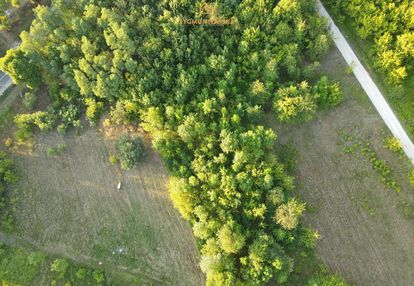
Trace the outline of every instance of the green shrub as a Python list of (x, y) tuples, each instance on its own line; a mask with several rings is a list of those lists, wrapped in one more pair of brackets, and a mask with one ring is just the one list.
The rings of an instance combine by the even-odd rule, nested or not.
[(51, 147), (47, 149), (47, 156), (49, 157), (53, 157), (57, 155), (57, 149), (53, 147)]
[(62, 135), (66, 133), (67, 128), (65, 124), (59, 124), (57, 127), (57, 132)]
[(410, 186), (414, 188), (414, 170), (408, 175), (408, 179)]
[(87, 104), (86, 115), (87, 117), (92, 125), (93, 125), (98, 121), (104, 110), (104, 105), (102, 102), (98, 102), (90, 98), (89, 98), (85, 100), (86, 106)]
[(282, 122), (297, 122), (308, 121), (312, 119), (316, 109), (316, 105), (311, 96), (308, 82), (304, 81), (297, 85), (292, 85), (278, 89), (275, 95), (276, 99), (273, 106), (278, 115), (278, 119)]
[(295, 199), (291, 199), (285, 204), (283, 204), (278, 207), (274, 215), (274, 221), (279, 224), (285, 229), (290, 230), (296, 228), (299, 222), (300, 215), (304, 212), (305, 208), (305, 204), (299, 202)]
[(393, 100), (400, 99), (404, 96), (404, 95), (406, 91), (403, 85), (396, 85), (391, 87), (391, 92), (388, 94), (390, 99), (395, 99)]
[(55, 147), (49, 147), (47, 150), (47, 155), (48, 157), (52, 157), (57, 156), (64, 152), (66, 149), (67, 148), (65, 144), (59, 144)]
[(140, 138), (136, 138), (132, 139), (125, 135), (123, 135), (117, 140), (117, 145), (118, 159), (121, 165), (121, 168), (126, 169), (130, 169), (134, 167), (136, 163), (140, 161), (145, 155), (145, 151), (143, 142)]
[(389, 136), (384, 140), (384, 144), (385, 148), (386, 148), (391, 151), (397, 153), (402, 151), (402, 147), (401, 143), (399, 139), (393, 136)]
[(1, 218), (0, 224), (4, 230), (9, 231), (13, 229), (14, 218), (14, 214), (16, 202), (15, 195), (16, 190), (11, 186), (17, 181), (17, 177), (14, 169), (14, 165), (12, 160), (8, 159), (5, 153), (0, 152), (0, 210)]
[(23, 99), (23, 104), (29, 111), (33, 110), (36, 104), (37, 100), (37, 96), (34, 91), (30, 91), (25, 93)]
[(312, 95), (318, 106), (322, 108), (327, 108), (337, 106), (341, 101), (342, 97), (340, 88), (338, 83), (331, 83), (326, 76), (322, 76), (318, 82), (313, 86), (312, 91)]
[(284, 165), (286, 169), (289, 174), (295, 174), (297, 169), (297, 165), (299, 154), (298, 150), (294, 147), (290, 145), (284, 144), (286, 145), (279, 145), (276, 151), (279, 159), (280, 161)]
[(4, 144), (7, 148), (11, 148), (13, 145), (13, 139), (9, 137), (5, 139)]
[(27, 55), (27, 54), (20, 49), (9, 49), (4, 57), (0, 59), (0, 69), (9, 75), (13, 79), (13, 83), (18, 84), (22, 83), (26, 84), (30, 88), (37, 88), (42, 81), (41, 77), (41, 73), (39, 69), (36, 65), (31, 64), (31, 59)]
[(40, 252), (32, 252), (28, 257), (28, 263), (31, 265), (36, 266), (43, 262), (46, 258), (46, 255), (44, 253)]
[(54, 147), (49, 147), (47, 150), (47, 156), (49, 157), (53, 157), (57, 156), (58, 153), (56, 148)]
[(65, 259), (55, 259), (51, 265), (51, 271), (56, 272), (61, 278), (65, 276), (66, 273), (69, 266), (69, 262)]
[(302, 228), (300, 230), (302, 234), (300, 241), (301, 244), (308, 248), (314, 248), (316, 247), (316, 243), (320, 236), (319, 232), (308, 228)]
[(16, 183), (17, 179), (17, 177), (14, 170), (14, 165), (12, 160), (7, 158), (7, 156), (4, 152), (0, 152), (0, 181), (3, 185), (10, 185)]
[(352, 74), (355, 68), (356, 64), (353, 60), (351, 63), (351, 64), (348, 65), (345, 70), (345, 73), (349, 75)]
[(111, 122), (112, 122), (116, 125), (121, 125), (128, 124), (129, 122), (126, 109), (124, 105), (121, 101), (118, 101), (115, 106), (111, 108), (110, 115)]
[(85, 278), (87, 275), (87, 270), (85, 268), (81, 268), (79, 269), (78, 269), (76, 273), (76, 277), (80, 280), (86, 279)]
[(6, 246), (0, 243), (0, 285), (18, 285), (22, 286), (35, 285), (64, 285), (81, 286), (86, 285), (91, 286), (106, 285), (106, 280), (105, 273), (101, 270), (95, 270), (84, 266), (78, 265), (71, 261), (65, 259), (59, 258), (54, 259), (50, 257), (45, 253), (37, 251), (33, 252), (25, 249)]
[(67, 147), (65, 144), (58, 144), (56, 148), (56, 149), (58, 153), (59, 154), (65, 151)]
[(57, 110), (53, 108), (48, 112), (51, 114), (55, 114), (58, 119), (59, 117), (61, 128), (60, 126), (61, 129), (65, 128), (66, 129), (70, 127), (71, 126), (77, 129), (81, 128), (81, 121), (79, 120), (80, 108), (79, 106), (72, 104), (68, 104), (61, 107), (61, 108)]
[(55, 123), (54, 117), (49, 114), (48, 112), (44, 111), (38, 111), (36, 112), (24, 114), (19, 114), (14, 117), (14, 121), (19, 130), (20, 129), (31, 130), (33, 126), (37, 126), (41, 131), (48, 131), (52, 129)]
[(2, 250), (0, 253), (0, 285), (34, 285), (30, 283), (34, 278), (37, 274), (39, 270), (37, 266), (28, 263), (28, 257), (29, 253), (22, 249), (16, 249), (5, 246), (1, 246)]
[(17, 141), (23, 141), (23, 142), (28, 140), (33, 137), (33, 133), (31, 129), (29, 128), (20, 128), (15, 132), (15, 136)]
[(108, 159), (108, 160), (111, 165), (115, 165), (118, 161), (118, 159), (116, 155), (114, 154), (110, 154), (109, 158)]
[(341, 91), (338, 83), (331, 83), (326, 76), (322, 76), (318, 82), (314, 86), (310, 87), (308, 81), (303, 81), (296, 85), (292, 85), (285, 87), (279, 88), (276, 93), (273, 105), (274, 110), (277, 112), (279, 120), (283, 122), (296, 121), (307, 121), (312, 119), (314, 112), (315, 114), (316, 107), (323, 108), (327, 108), (337, 106), (340, 102), (342, 98)]
[(100, 270), (94, 270), (92, 274), (93, 277), (95, 281), (99, 284), (103, 283), (105, 281), (105, 277), (104, 273)]
[(6, 213), (8, 214), (3, 215), (2, 222), (1, 220), (1, 225), (4, 230), (9, 233), (13, 230), (14, 224), (14, 219), (12, 214), (10, 213)]
[(343, 278), (336, 274), (332, 275), (321, 275), (310, 279), (307, 286), (347, 286), (349, 285)]

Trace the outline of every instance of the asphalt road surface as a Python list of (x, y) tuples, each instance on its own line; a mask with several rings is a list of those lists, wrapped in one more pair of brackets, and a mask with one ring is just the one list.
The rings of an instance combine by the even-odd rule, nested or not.
[[(6, 74), (2, 71), (0, 69), (0, 96), (2, 96), (4, 92), (7, 88), (13, 84), (12, 79)], [(19, 40), (15, 42), (14, 42), (11, 47), (13, 49), (17, 47), (21, 44), (21, 41)]]
[(348, 65), (353, 66), (353, 72), (355, 76), (388, 127), (394, 136), (400, 140), (403, 150), (413, 164), (414, 164), (414, 146), (410, 139), (403, 128), (382, 94), (374, 82), (369, 74), (361, 63), (352, 49), (320, 1), (321, 0), (317, 0), (317, 7), (319, 14), (327, 19), (329, 28), (333, 39), (337, 47)]
[(0, 71), (0, 96), (3, 95), (4, 91), (12, 84), (12, 81), (10, 77), (6, 74), (4, 72)]

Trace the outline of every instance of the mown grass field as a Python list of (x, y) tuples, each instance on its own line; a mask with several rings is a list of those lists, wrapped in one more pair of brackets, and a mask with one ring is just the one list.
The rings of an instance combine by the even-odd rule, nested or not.
[[(24, 192), (17, 212), (16, 233), (20, 236), (68, 256), (84, 257), (97, 264), (101, 262), (104, 268), (115, 268), (140, 277), (142, 283), (152, 283), (156, 285), (201, 285), (203, 280), (198, 267), (198, 252), (189, 225), (181, 219), (177, 211), (173, 208), (165, 189), (166, 180), (168, 176), (161, 160), (157, 154), (151, 152), (142, 165), (132, 171), (122, 171), (115, 166), (108, 166), (108, 144), (97, 130), (91, 129), (79, 136), (61, 136), (56, 134), (40, 135), (36, 137), (36, 143), (32, 154), (15, 157), (22, 179), (19, 188)], [(47, 148), (64, 143), (68, 148), (63, 154), (52, 158), (47, 156)], [(119, 181), (123, 182), (121, 191), (117, 191), (116, 187)]]
[[(297, 194), (307, 203), (308, 211), (305, 217), (305, 222), (320, 232), (321, 238), (316, 249), (318, 254), (331, 271), (340, 273), (353, 285), (388, 285), (409, 286), (414, 280), (414, 251), (412, 247), (414, 240), (414, 220), (411, 212), (414, 201), (414, 189), (408, 185), (407, 175), (413, 168), (405, 157), (391, 152), (384, 147), (383, 141), (390, 133), (354, 77), (345, 73), (347, 67), (336, 48), (333, 48), (322, 62), (320, 72), (340, 82), (344, 95), (344, 99), (340, 106), (332, 110), (319, 113), (313, 121), (298, 125), (275, 125), (273, 116), (269, 115), (267, 119), (268, 125), (273, 127), (278, 134), (280, 144), (292, 144), (299, 151), (297, 177)], [(392, 171), (392, 176), (401, 187), (401, 191), (397, 193), (389, 188), (381, 181), (381, 177), (373, 168), (369, 158), (357, 150), (350, 150), (340, 137), (342, 132), (370, 143), (370, 148), (376, 152), (379, 159), (385, 160)]]
[[(21, 193), (17, 206), (15, 227), (11, 235), (19, 241), (56, 256), (62, 256), (93, 267), (101, 268), (125, 277), (127, 285), (203, 285), (204, 279), (198, 265), (198, 251), (189, 224), (183, 220), (173, 207), (166, 190), (167, 172), (159, 156), (147, 144), (148, 156), (136, 169), (125, 171), (109, 164), (108, 157), (114, 148), (114, 140), (105, 138), (98, 128), (91, 128), (83, 131), (79, 136), (75, 134), (60, 135), (54, 132), (46, 134), (37, 134), (31, 152), (26, 147), (11, 151), (21, 178), (17, 186)], [(20, 109), (21, 99), (18, 93), (14, 93), (4, 102), (3, 113), (8, 122), (2, 129), (2, 141), (12, 132), (10, 125), (14, 111)], [(64, 143), (66, 150), (58, 156), (48, 156), (47, 149)], [(122, 181), (121, 191), (117, 191), (117, 183)]]

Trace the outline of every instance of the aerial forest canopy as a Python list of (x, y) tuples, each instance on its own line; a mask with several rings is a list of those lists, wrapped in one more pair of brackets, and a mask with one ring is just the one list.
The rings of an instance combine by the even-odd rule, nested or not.
[(397, 85), (401, 84), (413, 70), (414, 66), (414, 5), (412, 0), (402, 0), (398, 1), (392, 0), (369, 1), (353, 0), (345, 1), (325, 0), (335, 11), (339, 15), (346, 15), (352, 18), (360, 37), (373, 41), (373, 52), (375, 56), (376, 65), (385, 73), (390, 83)]
[[(115, 1), (81, 0), (71, 1), (55, 0), (50, 7), (38, 6), (35, 11), (36, 17), (29, 31), (21, 34), (22, 46), (9, 52), (0, 62), (0, 68), (10, 74), (16, 83), (23, 83), (33, 89), (47, 87), (52, 103), (47, 110), (18, 116), (15, 122), (23, 128), (38, 127), (44, 131), (56, 127), (61, 130), (79, 125), (83, 113), (94, 124), (107, 109), (112, 115), (122, 113), (128, 122), (140, 121), (142, 126), (152, 137), (154, 147), (162, 154), (171, 173), (168, 189), (173, 202), (184, 218), (190, 221), (201, 253), (200, 267), (206, 275), (207, 285), (264, 285), (272, 279), (280, 283), (286, 282), (295, 262), (289, 255), (292, 250), (303, 247), (314, 247), (318, 234), (299, 223), (299, 219), (304, 210), (304, 203), (291, 196), (295, 180), (285, 172), (284, 167), (271, 152), (276, 135), (270, 130), (258, 124), (265, 110), (274, 109), (281, 121), (309, 120), (316, 109), (336, 105), (340, 98), (338, 86), (324, 78), (314, 82), (309, 77), (318, 60), (328, 49), (329, 43), (324, 21), (315, 14), (315, 2), (306, 0), (256, 1), (220, 1), (206, 4), (200, 1), (178, 1), (120, 0)], [(214, 25), (188, 24), (184, 19), (228, 19), (230, 24)]]
[(13, 7), (15, 8), (20, 6), (20, 2), (22, 1), (16, 0), (0, 0), (0, 30), (4, 30), (10, 28), (9, 18), (8, 14), (9, 12), (10, 14), (9, 9)]

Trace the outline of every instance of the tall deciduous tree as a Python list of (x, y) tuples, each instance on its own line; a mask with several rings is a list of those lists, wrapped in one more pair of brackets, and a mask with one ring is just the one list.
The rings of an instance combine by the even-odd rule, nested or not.
[(15, 84), (25, 83), (28, 87), (33, 88), (37, 88), (42, 82), (41, 78), (40, 71), (34, 63), (19, 49), (9, 49), (4, 57), (0, 59), (0, 69), (10, 75), (10, 76)]

